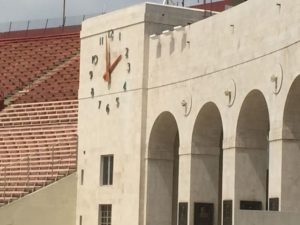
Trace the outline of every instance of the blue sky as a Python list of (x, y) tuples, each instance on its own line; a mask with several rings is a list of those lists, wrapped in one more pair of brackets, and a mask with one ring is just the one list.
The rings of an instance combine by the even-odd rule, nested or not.
[[(62, 16), (62, 10), (63, 0), (0, 0), (0, 23), (11, 21), (21, 21), (35, 19), (56, 18)], [(104, 11), (108, 12), (116, 9), (125, 7), (129, 5), (145, 2), (144, 0), (66, 0), (67, 7), (66, 8), (66, 15), (69, 16), (91, 14), (98, 14)], [(197, 3), (198, 0), (185, 0), (187, 4)], [(149, 0), (149, 1), (158, 3), (162, 3), (163, 0)], [(181, 2), (181, 0), (172, 0), (175, 2)], [(200, 2), (203, 0), (199, 0)]]

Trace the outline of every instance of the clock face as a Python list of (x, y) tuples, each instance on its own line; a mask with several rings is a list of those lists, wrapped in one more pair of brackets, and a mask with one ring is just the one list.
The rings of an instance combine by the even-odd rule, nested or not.
[[(95, 69), (100, 66), (100, 78), (103, 82), (108, 84), (106, 85), (110, 91), (112, 81), (114, 76), (114, 71), (119, 73), (122, 75), (129, 74), (131, 70), (131, 65), (129, 61), (129, 48), (124, 46), (120, 44), (121, 42), (121, 31), (116, 35), (114, 35), (115, 32), (111, 30), (98, 38), (99, 42), (97, 43), (101, 46), (101, 54), (96, 54), (91, 57), (91, 62), (93, 66), (93, 69), (89, 71), (89, 77), (91, 81), (96, 78), (96, 74)], [(118, 81), (115, 85), (116, 88), (119, 85), (120, 79), (122, 80), (119, 88), (124, 91), (128, 90), (127, 89), (127, 85), (126, 76), (118, 77)], [(93, 98), (96, 94), (94, 88), (91, 88), (90, 94)], [(118, 71), (114, 70), (119, 67)], [(112, 47), (114, 48), (112, 51)]]

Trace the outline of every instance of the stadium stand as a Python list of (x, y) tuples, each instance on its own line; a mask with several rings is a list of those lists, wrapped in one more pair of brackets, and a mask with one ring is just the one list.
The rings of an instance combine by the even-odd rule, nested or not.
[(16, 39), (18, 38), (8, 39), (0, 39), (0, 74), (2, 79), (0, 81), (0, 89), (5, 100), (9, 100), (10, 97), (26, 88), (38, 80), (48, 75), (48, 73), (52, 71), (66, 62), (75, 55), (79, 55), (79, 32), (68, 34), (42, 37), (26, 38)]
[(79, 80), (79, 34), (80, 26), (77, 30), (73, 28), (68, 32), (60, 32), (56, 29), (46, 35), (35, 30), (26, 32), (26, 38), (20, 32), (0, 36), (0, 99), (1, 110), (0, 115), (0, 206), (4, 205), (35, 191), (76, 171), (77, 147), (77, 119), (78, 105), (77, 96)]

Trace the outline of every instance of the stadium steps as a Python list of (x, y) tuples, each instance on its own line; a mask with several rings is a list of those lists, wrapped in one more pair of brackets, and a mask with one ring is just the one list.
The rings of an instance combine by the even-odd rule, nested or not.
[(76, 171), (77, 159), (77, 124), (78, 104), (78, 100), (70, 100), (66, 101), (44, 102), (33, 103), (12, 104), (0, 112), (0, 206), (5, 205), (56, 181)]
[[(79, 32), (73, 32), (75, 33), (61, 34), (56, 34), (52, 36), (24, 38), (21, 37), (13, 39), (0, 39), (0, 76), (3, 78), (0, 82), (0, 99), (8, 98), (25, 87), (44, 74), (61, 64), (61, 63), (79, 52), (80, 44)], [(23, 101), (18, 103), (24, 103)]]
[[(4, 79), (0, 79), (0, 190), (0, 206), (7, 204), (55, 182), (76, 171), (77, 159), (77, 125), (78, 103), (77, 99), (79, 82), (79, 59), (80, 37), (79, 32), (51, 35), (43, 37), (35, 37), (7, 39), (0, 39), (0, 76)], [(7, 106), (3, 109), (3, 99)]]
[(28, 83), (21, 89), (21, 88), (17, 89), (12, 93), (11, 93), (5, 97), (4, 104), (7, 106), (14, 103), (25, 95), (32, 90), (38, 87), (41, 83), (50, 78), (56, 73), (70, 64), (72, 64), (74, 60), (78, 60), (79, 56), (79, 50), (78, 50), (74, 52), (57, 62), (50, 66), (48, 66), (47, 70), (43, 71), (38, 75), (36, 79)]

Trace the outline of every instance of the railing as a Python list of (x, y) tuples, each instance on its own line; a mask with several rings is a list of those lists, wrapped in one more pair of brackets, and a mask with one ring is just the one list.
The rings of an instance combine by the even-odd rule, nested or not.
[[(28, 193), (32, 192), (37, 187), (43, 187), (47, 185), (50, 181), (55, 182), (59, 177), (60, 173), (60, 169), (62, 165), (66, 168), (66, 172), (65, 176), (69, 174), (71, 170), (71, 165), (75, 166), (75, 172), (77, 167), (77, 159), (76, 154), (77, 156), (78, 147), (76, 146), (75, 152), (66, 155), (62, 158), (55, 159), (55, 154), (54, 145), (50, 149), (51, 158), (51, 162), (47, 168), (46, 179), (42, 180), (43, 184), (42, 186), (38, 185), (35, 182), (32, 190), (26, 189)], [(13, 170), (12, 167), (16, 165), (22, 165), (26, 164), (26, 169), (22, 169), (26, 171), (26, 184), (28, 185), (30, 181), (30, 174), (33, 172), (39, 172), (38, 169), (34, 170), (31, 166), (31, 161), (34, 157), (41, 156), (45, 156), (45, 154), (35, 153), (36, 154), (31, 154), (25, 157), (24, 157), (17, 161), (8, 163), (8, 164), (0, 168), (0, 174), (2, 171), (3, 179), (2, 183), (3, 191), (3, 202), (8, 203), (10, 202), (13, 196), (12, 195), (8, 197), (6, 195), (8, 186), (8, 180), (9, 180), (8, 176), (13, 174), (12, 171), (17, 171), (17, 169)], [(18, 198), (28, 194), (20, 192)], [(19, 171), (22, 172), (22, 170), (20, 167)], [(43, 159), (38, 159), (37, 162)], [(48, 172), (51, 171), (49, 176)], [(61, 162), (64, 161), (64, 163)]]
[(41, 19), (37, 20), (17, 21), (12, 21), (4, 23), (0, 23), (0, 33), (3, 32), (21, 31), (26, 31), (34, 29), (42, 29), (55, 28), (67, 26), (72, 26), (81, 25), (82, 22), (86, 19), (98, 15), (96, 14), (91, 14), (87, 15), (77, 16), (66, 17), (63, 19), (62, 17), (58, 18)]

